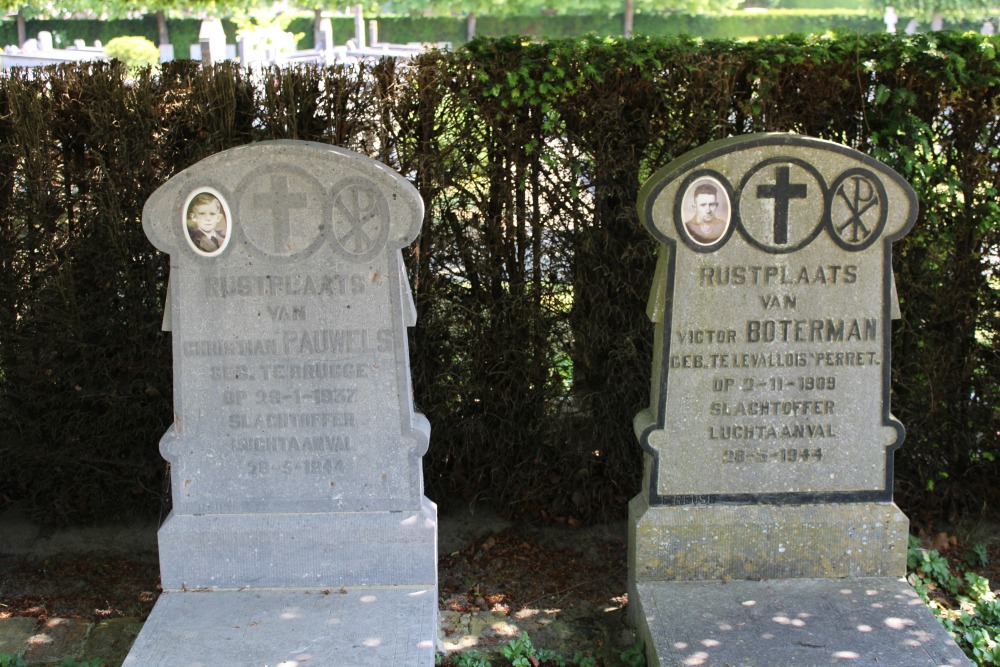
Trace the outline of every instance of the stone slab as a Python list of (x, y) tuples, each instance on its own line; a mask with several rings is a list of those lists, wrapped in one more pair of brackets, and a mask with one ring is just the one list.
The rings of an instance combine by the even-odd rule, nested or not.
[(422, 512), (370, 512), (314, 514), (171, 515), (160, 530), (161, 558), (161, 583), (164, 590), (255, 587), (269, 588), (380, 585), (411, 585), (436, 586), (437, 577), (436, 506), (424, 497)]
[(137, 617), (105, 619), (94, 625), (86, 636), (83, 647), (80, 652), (79, 659), (85, 661), (101, 659), (108, 665), (118, 665), (124, 660), (141, 629), (144, 624)]
[(884, 667), (956, 666), (972, 664), (904, 579), (887, 577), (879, 578), (778, 580), (772, 581), (661, 582), (639, 584), (636, 596), (628, 601), (640, 640), (645, 643), (649, 667), (713, 665), (732, 667), (814, 667), (818, 665), (877, 665)]
[(641, 493), (630, 502), (629, 582), (730, 579), (762, 579), (820, 577), (867, 577), (900, 576), (905, 575), (908, 520), (894, 503), (840, 503), (805, 505), (723, 505), (649, 506)]
[(61, 661), (66, 655), (75, 655), (81, 645), (90, 626), (90, 622), (79, 619), (56, 618), (45, 621), (28, 640), (28, 646), (23, 657), (28, 664), (35, 665)]
[(305, 664), (363, 667), (405, 667), (434, 664), (437, 605), (435, 589), (418, 587), (366, 588), (362, 589), (298, 590), (272, 590), (258, 589), (239, 591), (170, 593), (162, 595), (122, 667), (236, 667), (287, 666)]
[(18, 617), (0, 619), (0, 654), (18, 655), (22, 652), (30, 637), (34, 635), (38, 620), (34, 618)]

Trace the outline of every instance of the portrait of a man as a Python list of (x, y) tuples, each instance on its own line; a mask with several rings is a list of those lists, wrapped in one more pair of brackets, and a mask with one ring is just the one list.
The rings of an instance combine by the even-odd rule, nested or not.
[(193, 195), (187, 205), (185, 220), (188, 238), (193, 248), (204, 254), (216, 254), (224, 248), (229, 230), (227, 212), (221, 200), (213, 193), (206, 191), (201, 191)]
[(709, 245), (715, 242), (725, 234), (729, 223), (729, 202), (724, 190), (715, 179), (703, 178), (692, 183), (684, 197), (685, 209), (688, 215), (684, 223), (687, 231), (692, 240), (703, 245)]

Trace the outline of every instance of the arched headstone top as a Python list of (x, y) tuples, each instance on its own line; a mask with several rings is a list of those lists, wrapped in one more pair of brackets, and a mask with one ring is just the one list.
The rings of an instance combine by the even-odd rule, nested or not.
[[(157, 248), (172, 255), (176, 259), (223, 259), (231, 249), (241, 248), (243, 255), (295, 261), (325, 248), (348, 262), (365, 262), (384, 250), (406, 248), (416, 237), (423, 219), (423, 202), (413, 185), (399, 174), (379, 163), (349, 150), (318, 143), (295, 141), (267, 141), (231, 149), (207, 158), (173, 177), (150, 197), (143, 212), (144, 230)], [(199, 194), (214, 197), (223, 219), (218, 225), (225, 230), (225, 246), (206, 250), (197, 244), (202, 235), (192, 217)]]
[[(891, 242), (911, 229), (917, 214), (917, 199), (911, 187), (893, 170), (870, 156), (833, 142), (798, 135), (770, 133), (736, 137), (711, 143), (688, 153), (657, 172), (644, 184), (639, 197), (639, 216), (650, 234), (663, 243), (678, 242), (694, 252), (711, 253), (737, 238), (769, 254), (778, 255), (799, 251), (819, 238), (828, 238), (847, 252), (861, 252), (873, 247), (879, 239)], [(700, 221), (697, 199), (704, 204), (716, 201), (715, 220)]]

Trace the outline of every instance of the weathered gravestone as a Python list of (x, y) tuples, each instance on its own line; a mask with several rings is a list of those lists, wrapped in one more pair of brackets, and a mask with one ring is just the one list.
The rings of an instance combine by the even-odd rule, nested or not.
[(630, 505), (630, 607), (651, 664), (682, 665), (965, 664), (964, 656), (901, 577), (905, 575), (908, 521), (892, 501), (893, 452), (903, 441), (903, 427), (890, 413), (890, 321), (898, 309), (891, 265), (891, 245), (912, 227), (918, 207), (913, 190), (890, 168), (849, 148), (802, 136), (765, 134), (718, 141), (686, 154), (651, 177), (638, 198), (641, 220), (661, 245), (648, 311), (656, 326), (650, 405), (634, 422), (645, 458), (643, 490)]
[(424, 209), (417, 191), (401, 176), (363, 156), (321, 144), (283, 141), (254, 144), (213, 155), (174, 177), (151, 196), (144, 211), (144, 230), (157, 248), (171, 255), (170, 288), (165, 324), (173, 333), (175, 421), (159, 445), (171, 468), (173, 509), (159, 533), (163, 593), (131, 652), (126, 665), (390, 665), (433, 665), (436, 630), (436, 507), (423, 496), (421, 458), (427, 448), (430, 426), (412, 407), (406, 332), (416, 319), (400, 249), (416, 238)]

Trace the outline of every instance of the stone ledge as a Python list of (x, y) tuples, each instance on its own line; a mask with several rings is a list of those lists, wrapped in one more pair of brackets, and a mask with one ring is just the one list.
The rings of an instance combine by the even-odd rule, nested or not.
[(808, 505), (729, 505), (649, 506), (641, 493), (630, 502), (629, 582), (661, 581), (789, 579), (796, 578), (889, 577), (905, 576), (908, 520), (894, 503), (839, 503)]
[(40, 624), (37, 618), (18, 617), (0, 619), (0, 654), (21, 655), (25, 650), (29, 639), (35, 634), (35, 630)]
[(130, 667), (175, 667), (182, 664), (218, 664), (222, 654), (229, 665), (274, 664), (313, 661), (317, 664), (338, 664), (366, 667), (433, 665), (437, 630), (437, 603), (435, 587), (406, 587), (402, 586), (323, 590), (251, 589), (240, 591), (163, 593), (123, 665)]
[(647, 582), (637, 584), (635, 599), (630, 598), (631, 615), (641, 642), (645, 644), (649, 667), (681, 665), (728, 665), (732, 667), (755, 667), (877, 664), (883, 667), (967, 666), (972, 664), (904, 578), (872, 577), (849, 579), (789, 579), (765, 581)]
[(80, 660), (83, 661), (101, 658), (107, 666), (119, 665), (123, 662), (143, 625), (142, 621), (137, 618), (127, 617), (123, 618), (106, 619), (92, 626), (85, 639), (83, 647), (80, 652)]
[(36, 629), (34, 634), (28, 638), (27, 647), (23, 655), (26, 662), (30, 665), (57, 663), (67, 656), (73, 656), (77, 654), (91, 625), (90, 622), (78, 619), (71, 619), (55, 618), (43, 622)]

